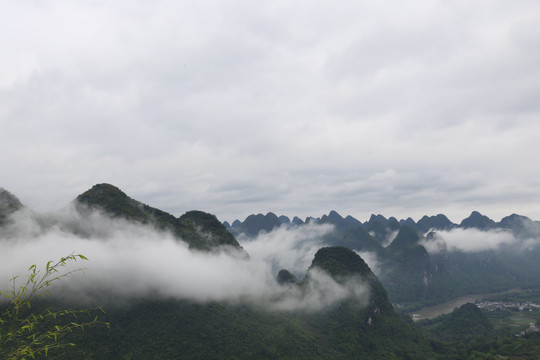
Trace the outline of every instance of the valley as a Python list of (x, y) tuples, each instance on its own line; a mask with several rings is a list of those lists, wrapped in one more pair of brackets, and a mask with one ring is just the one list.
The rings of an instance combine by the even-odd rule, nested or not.
[(467, 303), (474, 303), (478, 300), (482, 299), (483, 295), (479, 294), (477, 295), (468, 295), (459, 297), (445, 302), (440, 304), (419, 309), (411, 313), (408, 313), (414, 321), (418, 321), (437, 317), (441, 315), (450, 313), (457, 307), (459, 307)]
[(497, 293), (475, 294), (462, 296), (450, 300), (443, 303), (432, 306), (425, 307), (417, 310), (413, 312), (408, 313), (414, 321), (419, 321), (425, 319), (429, 319), (434, 318), (441, 315), (451, 313), (454, 309), (463, 305), (467, 303), (474, 303), (488, 297), (492, 297), (497, 295), (508, 294), (516, 294), (522, 291), (520, 289), (513, 289)]

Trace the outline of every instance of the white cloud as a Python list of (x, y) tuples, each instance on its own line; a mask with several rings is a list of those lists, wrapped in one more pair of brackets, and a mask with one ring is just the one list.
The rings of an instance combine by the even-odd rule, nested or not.
[[(273, 274), (282, 269), (286, 269), (300, 279), (310, 265), (316, 252), (322, 247), (327, 246), (325, 243), (325, 236), (331, 234), (335, 227), (331, 224), (318, 224), (313, 222), (297, 226), (292, 226), (282, 225), (267, 233), (263, 231), (253, 238), (248, 237), (242, 233), (236, 237), (242, 246), (250, 255), (255, 260), (262, 261), (271, 266)], [(372, 252), (361, 252), (355, 251), (368, 265), (374, 274), (380, 276), (383, 269), (376, 254)], [(394, 232), (388, 235), (393, 238), (398, 232)]]
[(379, 277), (382, 277), (383, 275), (384, 270), (375, 252), (360, 252), (356, 251), (356, 252), (366, 263), (374, 274)]
[[(60, 211), (46, 214), (21, 211), (14, 213), (6, 227), (0, 229), (0, 248), (4, 260), (0, 264), (0, 289), (9, 288), (9, 279), (15, 275), (24, 275), (31, 264), (42, 266), (49, 260), (56, 260), (71, 253), (82, 254), (89, 258), (88, 262), (72, 264), (65, 271), (85, 267), (84, 272), (78, 272), (60, 280), (52, 293), (62, 297), (70, 297), (91, 302), (106, 299), (121, 302), (126, 299), (142, 296), (176, 298), (203, 302), (212, 301), (255, 304), (272, 309), (317, 311), (332, 305), (337, 301), (352, 296), (364, 302), (369, 288), (358, 279), (351, 279), (339, 283), (316, 269), (311, 272), (312, 280), (305, 289), (279, 286), (276, 280), (275, 264), (277, 252), (265, 257), (264, 251), (275, 252), (277, 248), (254, 247), (257, 251), (254, 257), (246, 257), (244, 252), (234, 249), (224, 249), (213, 252), (191, 251), (184, 242), (174, 239), (171, 234), (119, 219), (111, 219), (98, 212), (94, 212), (83, 218), (71, 207)], [(301, 264), (307, 271), (306, 256), (313, 256), (311, 248), (291, 249), (283, 243), (273, 241), (273, 245), (280, 248), (282, 257), (297, 267)], [(308, 227), (307, 233), (320, 235), (327, 231), (327, 227)], [(297, 235), (295, 239), (307, 240)]]
[(501, 246), (516, 243), (517, 241), (511, 232), (503, 230), (496, 230), (484, 231), (476, 229), (461, 229), (457, 228), (447, 231), (437, 231), (434, 239), (429, 240), (425, 240), (421, 243), (429, 252), (436, 253), (445, 250), (452, 251), (477, 252), (500, 249)]
[(334, 305), (337, 301), (349, 298), (353, 298), (357, 300), (362, 304), (366, 304), (369, 299), (369, 287), (364, 280), (358, 277), (351, 277), (338, 283), (325, 272), (313, 267), (309, 272), (309, 276), (310, 280), (306, 289), (300, 289), (294, 286), (286, 287), (282, 295), (276, 296), (270, 306), (275, 309), (282, 310), (306, 310), (315, 311), (325, 309)]
[(275, 229), (268, 233), (261, 232), (255, 239), (246, 238), (243, 234), (239, 235), (237, 239), (252, 258), (272, 265), (272, 269), (276, 275), (279, 270), (284, 269), (288, 270), (297, 276), (304, 273), (310, 265), (317, 250), (323, 246), (323, 237), (333, 231), (334, 226), (329, 224), (321, 224), (310, 223), (301, 226), (289, 228), (284, 225)]

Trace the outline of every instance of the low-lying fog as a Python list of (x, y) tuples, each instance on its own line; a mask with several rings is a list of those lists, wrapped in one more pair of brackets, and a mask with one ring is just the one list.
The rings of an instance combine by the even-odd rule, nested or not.
[(11, 215), (8, 222), (0, 231), (0, 249), (3, 259), (0, 265), (0, 289), (8, 289), (12, 275), (20, 275), (17, 284), (21, 284), (30, 265), (35, 264), (42, 269), (48, 260), (55, 260), (72, 253), (85, 255), (89, 260), (70, 264), (66, 271), (83, 267), (84, 271), (75, 273), (58, 281), (51, 292), (52, 296), (69, 297), (89, 301), (106, 298), (120, 301), (134, 297), (151, 296), (184, 299), (202, 302), (221, 301), (232, 303), (242, 302), (260, 305), (270, 309), (293, 310), (320, 310), (344, 298), (352, 296), (362, 301), (367, 301), (368, 291), (361, 279), (353, 278), (340, 284), (321, 271), (310, 271), (310, 281), (308, 286), (302, 290), (295, 286), (279, 286), (275, 280), (277, 272), (282, 268), (286, 268), (302, 279), (321, 243), (321, 237), (333, 228), (329, 226), (313, 224), (303, 227), (289, 229), (281, 228), (242, 244), (250, 256), (246, 257), (242, 251), (230, 248), (219, 249), (213, 252), (202, 252), (190, 250), (185, 243), (176, 239), (169, 233), (119, 219), (112, 219), (97, 211), (83, 217), (72, 206), (62, 210), (45, 214), (35, 213), (29, 210), (21, 210)]

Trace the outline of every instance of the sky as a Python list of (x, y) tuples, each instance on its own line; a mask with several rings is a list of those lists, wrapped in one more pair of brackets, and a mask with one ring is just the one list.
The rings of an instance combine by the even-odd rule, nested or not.
[(178, 216), (191, 209), (208, 211), (223, 221), (243, 220), (249, 214), (270, 212), (298, 217), (319, 216), (332, 210), (366, 221), (372, 213), (418, 220), (421, 216), (442, 213), (458, 223), (475, 209), (495, 220), (515, 212), (540, 221), (540, 30), (540, 3), (533, 1), (339, 1), (157, 1), (80, 1), (0, 0), (0, 186), (14, 194), (26, 205), (38, 210), (60, 208), (96, 183), (110, 182), (133, 198)]

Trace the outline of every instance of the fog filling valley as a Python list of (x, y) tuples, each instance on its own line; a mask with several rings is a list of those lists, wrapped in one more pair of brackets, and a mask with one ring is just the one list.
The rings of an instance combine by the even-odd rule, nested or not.
[(239, 238), (249, 256), (243, 251), (228, 247), (209, 252), (191, 251), (185, 243), (174, 238), (172, 234), (147, 226), (120, 219), (113, 219), (97, 211), (81, 216), (73, 205), (61, 210), (48, 213), (37, 213), (27, 209), (20, 210), (12, 214), (7, 222), (0, 230), (0, 246), (3, 260), (0, 264), (0, 289), (9, 289), (11, 276), (19, 275), (18, 285), (21, 285), (30, 265), (36, 264), (41, 270), (50, 259), (54, 261), (70, 254), (82, 254), (90, 260), (69, 264), (65, 270), (85, 268), (56, 282), (51, 292), (52, 296), (67, 297), (91, 302), (105, 299), (121, 302), (136, 297), (171, 298), (201, 302), (220, 301), (234, 304), (243, 303), (263, 306), (269, 309), (319, 311), (347, 297), (354, 297), (363, 302), (368, 301), (369, 289), (359, 278), (352, 278), (337, 282), (324, 272), (313, 269), (309, 271), (310, 280), (304, 289), (291, 285), (279, 285), (276, 281), (276, 274), (283, 267), (298, 276), (305, 274), (316, 252), (321, 246), (321, 236), (332, 230), (332, 226), (312, 224), (292, 229), (279, 228), (272, 232), (250, 240)]
[[(528, 235), (516, 236), (510, 231), (505, 229), (499, 229), (481, 230), (473, 228), (455, 228), (450, 230), (437, 230), (431, 238), (429, 237), (421, 241), (421, 245), (425, 247), (428, 252), (433, 253), (439, 253), (443, 251), (455, 252), (456, 251), (473, 253), (487, 251), (497, 251), (502, 250), (516, 252), (521, 252), (529, 250), (540, 245), (540, 228), (528, 229)], [(522, 225), (526, 228), (526, 223)]]
[[(169, 298), (203, 302), (219, 301), (234, 304), (251, 304), (274, 310), (297, 310), (318, 311), (328, 307), (343, 299), (352, 297), (363, 303), (369, 299), (369, 288), (360, 278), (350, 278), (337, 282), (326, 273), (315, 268), (308, 271), (316, 252), (325, 245), (324, 237), (334, 231), (334, 225), (311, 222), (296, 226), (281, 225), (268, 233), (263, 231), (255, 238), (240, 234), (237, 239), (243, 248), (223, 247), (207, 252), (191, 250), (186, 243), (174, 237), (171, 233), (158, 230), (151, 226), (111, 217), (99, 211), (85, 211), (84, 216), (72, 205), (54, 212), (40, 213), (24, 208), (11, 214), (0, 229), (0, 250), (3, 258), (0, 264), (0, 290), (7, 290), (11, 287), (10, 279), (18, 274), (17, 285), (22, 285), (29, 267), (35, 263), (41, 270), (49, 260), (55, 261), (70, 254), (82, 254), (90, 260), (68, 264), (66, 271), (84, 268), (56, 282), (51, 292), (53, 296), (88, 302), (111, 301), (120, 304), (134, 298)], [(443, 251), (477, 252), (503, 250), (524, 251), (537, 246), (540, 242), (540, 224), (524, 223), (517, 237), (510, 231), (500, 229), (485, 230), (456, 228), (449, 230), (437, 230), (433, 235), (424, 237), (420, 242), (431, 254)], [(300, 280), (305, 276), (310, 276), (306, 286), (300, 287), (290, 284), (277, 284), (276, 276), (280, 269), (287, 269)], [(381, 277), (387, 266), (382, 266), (375, 253), (361, 252), (359, 254), (377, 276)], [(395, 238), (396, 232), (390, 232), (382, 245), (388, 245)]]

